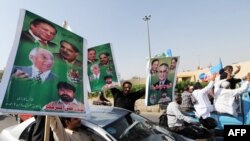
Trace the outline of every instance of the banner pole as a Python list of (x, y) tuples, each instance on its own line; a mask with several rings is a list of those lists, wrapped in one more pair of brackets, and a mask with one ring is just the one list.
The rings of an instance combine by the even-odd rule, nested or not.
[(44, 138), (44, 141), (49, 141), (50, 133), (50, 120), (49, 116), (46, 115), (45, 124)]

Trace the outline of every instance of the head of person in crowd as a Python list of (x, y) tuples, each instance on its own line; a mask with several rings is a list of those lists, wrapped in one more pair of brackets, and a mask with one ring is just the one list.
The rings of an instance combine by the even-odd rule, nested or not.
[(224, 71), (228, 73), (228, 74), (232, 74), (233, 70), (233, 67), (230, 65), (224, 67)]
[(203, 88), (200, 82), (196, 82), (193, 86), (193, 90), (202, 89)]
[(62, 124), (64, 128), (67, 128), (73, 131), (78, 131), (78, 130), (81, 126), (81, 119), (79, 118), (63, 117), (59, 118), (61, 119)]
[(129, 81), (125, 81), (122, 86), (123, 90), (123, 93), (124, 95), (128, 95), (130, 92), (132, 87), (132, 83)]
[(109, 53), (102, 53), (99, 55), (100, 65), (105, 65), (109, 64), (110, 59), (109, 58)]
[(60, 42), (60, 46), (61, 46), (59, 51), (60, 57), (61, 57), (66, 61), (70, 63), (74, 63), (77, 59), (77, 58), (79, 55), (79, 50), (76, 46), (69, 42), (65, 40), (63, 40)]
[(76, 90), (74, 86), (66, 82), (60, 82), (57, 84), (58, 94), (60, 98), (63, 102), (68, 103), (73, 102), (73, 101), (75, 97), (75, 92)]
[(175, 100), (177, 104), (181, 105), (182, 103), (182, 99), (181, 94), (176, 94), (175, 96)]
[(96, 50), (92, 48), (90, 48), (89, 50), (88, 48), (88, 53), (87, 58), (88, 56), (88, 62), (91, 63), (95, 63), (93, 62), (97, 61), (96, 56)]
[(150, 73), (153, 74), (157, 74), (158, 70), (159, 63), (159, 59), (153, 59), (151, 63), (151, 68)]
[(158, 68), (158, 77), (159, 81), (165, 81), (167, 78), (169, 70), (169, 67), (167, 63), (162, 63)]
[(223, 69), (222, 68), (219, 72), (220, 76), (220, 79), (226, 79), (227, 78), (227, 74), (231, 75), (233, 72), (233, 67), (230, 65), (225, 66)]
[(57, 31), (54, 25), (47, 21), (43, 19), (39, 19), (41, 18), (33, 20), (30, 24), (30, 31), (31, 31), (33, 35), (37, 37), (44, 42), (48, 42), (54, 39), (55, 35), (56, 35)]
[(189, 86), (184, 86), (183, 90), (187, 92), (189, 92)]
[(188, 88), (188, 92), (192, 93), (194, 88), (192, 87), (194, 86), (189, 85)]
[(30, 53), (29, 56), (30, 61), (33, 63), (34, 67), (35, 67), (41, 72), (45, 72), (51, 69), (54, 63), (54, 58), (52, 54), (52, 53), (45, 49), (37, 47), (38, 48), (33, 48)]
[(175, 57), (171, 59), (170, 71), (171, 70), (172, 70), (176, 69), (177, 61), (178, 61), (177, 58), (176, 59)]

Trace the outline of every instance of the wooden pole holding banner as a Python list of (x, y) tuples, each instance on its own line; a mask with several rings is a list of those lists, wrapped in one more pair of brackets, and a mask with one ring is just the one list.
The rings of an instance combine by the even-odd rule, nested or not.
[(50, 137), (50, 117), (48, 116), (46, 116), (45, 123), (44, 136), (44, 141), (49, 141)]

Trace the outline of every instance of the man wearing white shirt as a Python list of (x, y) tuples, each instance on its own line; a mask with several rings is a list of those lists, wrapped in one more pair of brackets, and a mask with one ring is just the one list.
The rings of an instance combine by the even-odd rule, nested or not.
[(198, 81), (194, 86), (194, 90), (192, 94), (193, 96), (197, 101), (196, 105), (195, 103), (194, 106), (196, 115), (198, 118), (202, 117), (204, 119), (208, 117), (210, 117), (210, 112), (214, 111), (214, 108), (210, 101), (208, 96), (209, 92), (213, 87), (214, 86), (214, 82), (216, 75), (212, 75), (211, 77), (211, 81), (209, 83), (206, 87), (202, 88), (201, 84)]
[(238, 115), (236, 111), (237, 107), (238, 109), (238, 105), (235, 101), (235, 97), (240, 95), (247, 91), (249, 87), (250, 83), (250, 73), (248, 73), (246, 77), (246, 81), (244, 82), (243, 83), (240, 88), (234, 89), (230, 89), (230, 83), (225, 79), (221, 80), (215, 84), (215, 88), (214, 93), (215, 91), (215, 97), (214, 101), (215, 109), (217, 112), (223, 113), (227, 113), (231, 115), (236, 116)]
[(35, 80), (44, 82), (46, 80), (52, 80), (56, 78), (54, 74), (51, 71), (51, 69), (54, 63), (54, 59), (52, 53), (45, 49), (37, 47), (38, 48), (34, 48), (30, 51), (29, 58), (32, 63), (32, 66), (14, 66), (12, 73), (12, 76), (19, 78), (28, 79), (33, 79)]
[[(192, 139), (199, 139), (208, 138), (212, 136), (212, 135), (209, 131), (205, 129), (194, 125), (199, 125), (199, 123), (192, 118), (187, 116), (183, 115), (180, 110), (180, 106), (182, 102), (182, 98), (181, 95), (175, 95), (175, 101), (172, 102), (168, 104), (167, 110), (168, 126), (171, 131), (182, 135)], [(184, 125), (184, 121), (185, 122), (189, 123), (189, 125)]]

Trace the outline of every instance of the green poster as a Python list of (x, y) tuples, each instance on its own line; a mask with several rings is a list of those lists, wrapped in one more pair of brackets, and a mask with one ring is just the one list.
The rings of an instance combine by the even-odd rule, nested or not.
[(116, 85), (119, 84), (118, 78), (117, 76), (115, 64), (114, 59), (112, 52), (111, 45), (112, 44), (109, 43), (105, 44), (93, 47), (88, 49), (88, 73), (88, 77), (91, 91), (93, 92), (96, 91), (101, 91), (103, 87), (108, 87), (112, 85)]
[(84, 39), (70, 31), (46, 19), (28, 11), (22, 9), (20, 16), (18, 27), (21, 27), (17, 34), (16, 39), (17, 43), (14, 43), (13, 50), (16, 53), (12, 53), (6, 70), (11, 70), (5, 74), (8, 75), (4, 81), (2, 88), (6, 91), (1, 92), (1, 108), (4, 110), (19, 112), (42, 114), (58, 113), (58, 115), (86, 113), (84, 104), (83, 69)]
[(150, 60), (149, 71), (149, 80), (147, 86), (146, 103), (148, 106), (153, 105), (159, 104), (166, 105), (173, 99), (173, 90), (174, 90), (178, 64), (179, 60), (179, 57), (162, 57), (160, 58), (153, 58)]

